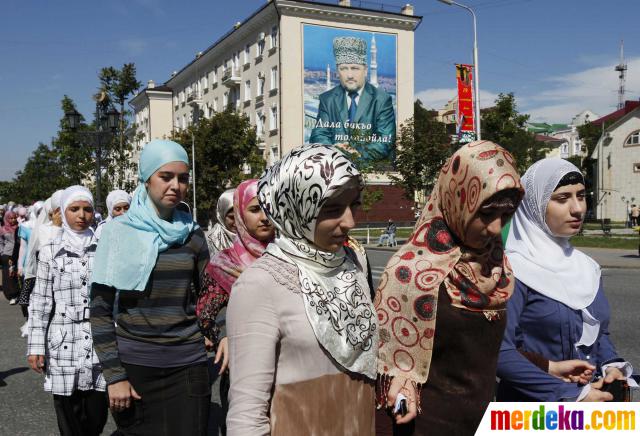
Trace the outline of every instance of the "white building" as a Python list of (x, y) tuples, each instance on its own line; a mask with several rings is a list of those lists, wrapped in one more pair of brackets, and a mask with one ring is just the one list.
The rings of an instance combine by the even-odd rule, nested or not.
[(594, 150), (592, 157), (597, 160), (597, 167), (595, 181), (594, 199), (597, 203), (596, 214), (598, 219), (610, 219), (614, 221), (627, 221), (627, 207), (633, 204), (640, 204), (640, 107), (637, 107), (624, 115), (603, 131), (603, 135)]
[[(270, 0), (246, 20), (238, 24), (205, 50), (197, 54), (193, 61), (176, 72), (160, 88), (151, 84), (131, 100), (139, 133), (143, 136), (139, 146), (153, 139), (169, 136), (172, 130), (185, 128), (197, 121), (200, 115), (208, 117), (230, 105), (239, 112), (246, 114), (256, 131), (260, 147), (269, 165), (292, 148), (303, 143), (305, 111), (303, 93), (304, 74), (302, 26), (308, 24), (370, 32), (382, 32), (395, 35), (397, 43), (396, 52), (397, 65), (396, 74), (396, 119), (398, 125), (413, 116), (414, 52), (414, 31), (422, 19), (413, 15), (413, 6), (407, 5), (394, 12), (351, 7), (349, 0), (341, 0), (334, 5), (300, 0)], [(378, 49), (375, 44), (370, 47), (373, 60), (369, 70), (369, 81), (379, 81), (375, 54)], [(336, 65), (327, 65), (327, 71), (333, 70)]]

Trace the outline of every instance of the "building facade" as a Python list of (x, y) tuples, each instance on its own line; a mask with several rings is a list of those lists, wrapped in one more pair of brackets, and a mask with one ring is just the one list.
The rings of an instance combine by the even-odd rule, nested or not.
[[(299, 0), (270, 0), (246, 20), (235, 24), (232, 29), (205, 50), (197, 54), (193, 61), (175, 73), (161, 86), (150, 85), (133, 98), (130, 104), (133, 109), (140, 139), (138, 148), (151, 139), (168, 137), (173, 130), (186, 128), (203, 117), (207, 118), (229, 106), (247, 116), (256, 129), (259, 146), (268, 165), (279, 159), (283, 154), (308, 140), (309, 121), (309, 106), (317, 105), (318, 96), (308, 92), (315, 84), (308, 79), (315, 74), (326, 87), (338, 83), (335, 63), (327, 63), (316, 70), (311, 67), (312, 57), (304, 40), (308, 28), (319, 28), (328, 34), (365, 35), (369, 55), (368, 70), (368, 83), (377, 88), (388, 85), (389, 81), (383, 74), (386, 65), (388, 75), (392, 77), (395, 118), (397, 126), (413, 116), (414, 50), (414, 31), (422, 19), (413, 15), (413, 6), (407, 5), (394, 12), (353, 7), (345, 0), (330, 4)], [(395, 64), (390, 67), (382, 54), (394, 49)], [(396, 47), (383, 46), (384, 41), (391, 36)], [(390, 68), (395, 68), (392, 74), (388, 73)]]
[(626, 221), (628, 208), (633, 204), (640, 204), (640, 107), (637, 107), (624, 115), (604, 130), (600, 140), (594, 150), (592, 157), (597, 160), (597, 167), (595, 177), (595, 189), (593, 194), (596, 205), (596, 215), (598, 219), (610, 219), (614, 221)]

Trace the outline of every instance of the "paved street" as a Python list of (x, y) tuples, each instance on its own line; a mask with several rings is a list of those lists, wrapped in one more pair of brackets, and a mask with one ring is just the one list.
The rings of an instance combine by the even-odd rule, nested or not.
[[(0, 362), (0, 435), (57, 435), (57, 428), (51, 395), (43, 392), (41, 377), (28, 369), (25, 356), (25, 339), (19, 337), (19, 327), (24, 322), (18, 306), (9, 306), (3, 298), (0, 302), (0, 329), (2, 333)], [(610, 302), (613, 315), (610, 329), (612, 338), (622, 356), (634, 363), (640, 368), (640, 350), (636, 332), (640, 331), (640, 294), (638, 287), (640, 280), (640, 269), (606, 268), (603, 273), (606, 292)], [(370, 249), (369, 253), (375, 283), (377, 283), (386, 263), (392, 252), (381, 250)], [(109, 435), (116, 429), (110, 419), (104, 434)], [(615, 252), (608, 255), (614, 256)]]

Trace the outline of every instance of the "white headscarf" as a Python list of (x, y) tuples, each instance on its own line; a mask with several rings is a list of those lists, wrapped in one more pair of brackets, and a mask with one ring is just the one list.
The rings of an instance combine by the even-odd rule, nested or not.
[(117, 205), (123, 203), (131, 204), (131, 197), (126, 191), (122, 190), (112, 190), (108, 195), (106, 199), (106, 205), (108, 210), (108, 214), (107, 221), (113, 218), (113, 208)]
[(54, 229), (59, 230), (59, 228), (52, 225), (49, 215), (51, 211), (51, 197), (44, 202), (36, 220), (34, 220), (34, 224), (29, 242), (28, 249), (27, 259), (24, 271), (25, 271), (25, 279), (27, 279), (35, 277), (37, 265), (37, 254), (40, 250), (42, 246), (49, 242), (56, 233)]
[(314, 235), (319, 213), (325, 202), (355, 181), (362, 190), (362, 179), (354, 165), (336, 147), (317, 144), (311, 144), (294, 149), (264, 173), (259, 182), (258, 195), (260, 204), (278, 231), (276, 238), (267, 248), (266, 252), (298, 267), (299, 280), (307, 317), (318, 341), (337, 363), (350, 371), (362, 374), (372, 379), (376, 377), (378, 334), (375, 310), (370, 298), (370, 292), (366, 277), (366, 266), (356, 264), (342, 247), (337, 253), (325, 251), (314, 245)]
[(90, 245), (94, 239), (94, 233), (90, 226), (83, 231), (77, 231), (72, 229), (68, 224), (65, 213), (70, 204), (76, 201), (88, 201), (93, 207), (94, 203), (92, 193), (86, 187), (75, 185), (65, 189), (62, 194), (61, 199), (61, 206), (63, 225), (63, 242), (65, 242), (65, 247), (70, 249), (78, 253), (82, 253)]
[(62, 204), (61, 201), (62, 194), (65, 190), (57, 190), (52, 194), (51, 199), (51, 210), (54, 211), (60, 208)]
[(224, 191), (220, 196), (217, 203), (216, 212), (217, 221), (210, 231), (207, 232), (206, 236), (211, 258), (218, 252), (228, 248), (232, 246), (235, 234), (225, 227), (225, 217), (229, 211), (233, 208), (233, 199), (235, 188)]
[(575, 310), (585, 309), (593, 302), (600, 286), (601, 271), (599, 265), (591, 258), (571, 245), (567, 237), (553, 235), (546, 222), (546, 209), (552, 194), (563, 177), (570, 172), (580, 172), (578, 168), (566, 160), (555, 158), (547, 158), (534, 163), (521, 179), (525, 190), (525, 196), (513, 218), (505, 250), (514, 272), (516, 278), (534, 290)]

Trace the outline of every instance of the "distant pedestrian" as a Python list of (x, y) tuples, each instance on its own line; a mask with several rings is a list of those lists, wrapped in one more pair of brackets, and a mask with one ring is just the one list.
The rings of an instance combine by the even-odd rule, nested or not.
[(106, 219), (99, 223), (95, 231), (96, 238), (100, 239), (103, 227), (108, 222), (117, 217), (126, 213), (129, 209), (131, 202), (131, 197), (125, 190), (114, 190), (109, 193), (106, 199), (107, 211), (108, 215)]
[(236, 227), (233, 200), (235, 188), (232, 188), (225, 191), (221, 194), (217, 202), (215, 213), (216, 222), (206, 234), (207, 242), (211, 259), (217, 253), (231, 247), (236, 233)]
[(63, 229), (56, 238), (40, 250), (37, 266), (37, 275), (29, 306), (28, 337), (28, 363), (34, 371), (45, 375), (44, 390), (52, 393), (59, 431), (62, 436), (97, 436), (102, 432), (108, 416), (108, 404), (105, 392), (106, 385), (97, 356), (93, 348), (93, 337), (89, 320), (89, 284), (96, 247), (96, 242), (91, 226), (94, 214), (92, 195), (85, 187), (73, 186), (66, 189), (62, 196)]
[(638, 225), (638, 224), (640, 216), (640, 209), (637, 205), (633, 204), (631, 208), (631, 223), (633, 227), (639, 226)]
[(17, 261), (15, 246), (17, 239), (17, 231), (18, 227), (17, 214), (12, 211), (8, 211), (4, 216), (3, 225), (0, 229), (0, 257), (2, 265), (2, 284), (3, 292), (7, 300), (12, 304), (16, 304), (18, 293), (17, 271), (16, 267)]
[(380, 236), (378, 243), (378, 247), (384, 244), (388, 244), (390, 246), (395, 247), (397, 244), (395, 236), (396, 236), (397, 227), (395, 223), (390, 219), (389, 220), (387, 226), (383, 231), (383, 232)]

